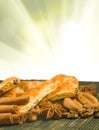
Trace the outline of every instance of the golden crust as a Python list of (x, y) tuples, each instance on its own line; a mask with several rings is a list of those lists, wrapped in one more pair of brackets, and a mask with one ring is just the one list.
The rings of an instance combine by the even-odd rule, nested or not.
[(22, 95), (26, 96), (30, 96), (30, 100), (29, 103), (24, 106), (20, 107), (20, 112), (25, 113), (26, 112), (37, 105), (41, 100), (51, 92), (54, 90), (55, 90), (55, 85), (53, 84), (49, 81), (43, 81), (41, 84), (34, 88), (29, 89), (29, 90)]
[[(62, 74), (60, 74), (55, 76), (49, 80), (43, 81), (42, 82), (38, 81), (22, 81), (16, 85), (16, 89), (14, 86), (15, 85), (14, 82), (16, 80), (21, 81), (18, 78), (14, 77), (9, 78), (4, 81), (3, 82), (1, 86), (2, 86), (3, 93), (8, 91), (9, 89), (8, 96), (10, 91), (10, 95), (11, 93), (11, 91), (17, 93), (15, 94), (14, 95), (14, 96), (18, 96), (17, 95), (18, 92), (20, 97), (20, 92), (22, 97), (22, 95), (27, 96), (31, 97), (30, 98), (30, 101), (24, 106), (20, 107), (20, 112), (26, 112), (31, 108), (36, 106), (39, 102), (43, 101), (43, 99), (46, 100), (54, 100), (52, 101), (62, 99), (66, 97), (72, 97), (76, 96), (78, 87), (79, 86), (78, 81), (74, 76), (69, 76)], [(11, 88), (15, 88), (15, 90), (13, 89)], [(22, 93), (21, 91), (22, 89)]]
[(54, 78), (55, 80), (52, 79), (53, 84), (55, 81), (56, 80), (60, 82), (57, 82), (57, 88), (52, 92), (48, 95), (46, 97), (44, 100), (52, 100), (53, 101), (65, 98), (66, 97), (75, 97), (77, 95), (79, 84), (78, 80), (73, 76), (62, 75), (56, 76), (59, 78), (57, 79), (56, 77)]
[(11, 90), (11, 89), (16, 87), (19, 82), (20, 84), (20, 79), (16, 77), (10, 77), (1, 82), (0, 87), (0, 95), (1, 95), (6, 92), (10, 90)]

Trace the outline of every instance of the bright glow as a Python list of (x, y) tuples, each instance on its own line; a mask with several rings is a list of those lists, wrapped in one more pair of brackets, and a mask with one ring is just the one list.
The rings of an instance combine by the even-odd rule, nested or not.
[(78, 45), (80, 40), (81, 41), (83, 34), (82, 30), (81, 32), (80, 30), (81, 30), (78, 24), (69, 22), (70, 23), (66, 23), (66, 22), (62, 24), (61, 23), (60, 30), (60, 35), (62, 43), (66, 45), (67, 43), (67, 46), (72, 43), (76, 42)]
[(91, 1), (93, 0), (85, 0), (87, 1), (77, 0), (72, 1), (64, 0), (58, 1), (49, 0), (40, 2), (40, 1), (33, 0), (29, 1), (25, 0), (18, 0), (14, 1), (12, 0), (8, 1), (2, 0), (0, 2), (0, 34), (0, 73), (1, 71), (0, 79), (4, 79), (10, 76), (15, 75), (23, 79), (48, 79), (57, 74), (62, 73), (70, 75), (74, 75), (80, 80), (90, 80), (99, 81), (99, 76), (97, 76), (99, 73), (98, 65), (99, 67), (99, 35), (98, 37), (99, 31), (99, 14), (98, 16), (99, 8), (99, 1), (97, 0)]

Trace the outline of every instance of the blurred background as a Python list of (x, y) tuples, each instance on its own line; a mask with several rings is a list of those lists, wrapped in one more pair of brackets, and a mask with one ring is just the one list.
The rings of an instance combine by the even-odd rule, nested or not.
[(7, 78), (11, 76), (16, 76), (23, 79), (48, 79), (52, 77), (57, 74), (64, 73), (62, 74), (77, 76), (78, 80), (85, 81), (99, 81), (99, 0), (0, 0), (0, 80)]

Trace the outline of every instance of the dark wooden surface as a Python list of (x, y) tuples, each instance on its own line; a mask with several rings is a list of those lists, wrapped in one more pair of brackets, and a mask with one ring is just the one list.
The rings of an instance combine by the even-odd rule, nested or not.
[[(44, 120), (39, 120), (35, 122), (28, 123), (24, 123), (20, 125), (4, 126), (0, 126), (0, 130), (99, 130), (99, 118), (94, 118), (92, 115), (91, 117), (84, 119), (79, 118), (77, 119), (67, 119), (51, 120), (46, 121)], [(84, 82), (80, 82), (80, 84), (87, 84), (94, 83), (96, 86), (97, 93), (99, 93), (99, 82), (86, 82), (82, 81)], [(98, 95), (99, 97), (99, 94)]]

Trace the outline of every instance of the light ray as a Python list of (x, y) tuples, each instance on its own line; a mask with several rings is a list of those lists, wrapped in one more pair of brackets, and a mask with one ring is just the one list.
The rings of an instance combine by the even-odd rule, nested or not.
[(35, 47), (39, 49), (40, 51), (41, 52), (46, 53), (44, 54), (49, 55), (49, 51), (45, 40), (41, 32), (40, 33), (40, 29), (38, 28), (36, 23), (34, 21), (34, 24), (30, 17), (21, 1), (19, 0), (18, 0), (14, 2), (16, 2), (16, 4), (20, 10), (22, 14), (23, 17), (24, 15), (24, 19), (22, 19), (26, 22), (23, 23), (23, 35), (25, 35), (25, 40), (28, 41), (27, 44), (24, 45), (24, 49), (26, 49), (31, 56), (32, 54), (33, 53), (31, 48)]
[[(77, 76), (81, 80), (95, 80), (98, 78), (93, 75), (98, 75), (99, 57), (99, 44), (98, 46), (99, 40), (98, 36), (99, 32), (99, 24), (98, 7), (99, 1), (97, 0), (66, 0), (34, 0), (22, 2), (26, 0), (15, 0), (17, 1), (9, 0), (11, 1), (2, 0), (0, 4), (0, 10), (0, 14), (4, 13), (0, 18), (4, 20), (10, 19), (12, 23), (15, 25), (15, 29), (10, 30), (10, 25), (8, 29), (8, 25), (3, 28), (3, 25), (1, 29), (2, 31), (4, 28), (6, 33), (1, 33), (4, 37), (5, 43), (0, 42), (0, 52), (1, 52), (0, 56), (2, 57), (0, 61), (1, 65), (0, 70), (2, 67), (2, 75), (0, 78), (1, 79), (10, 75), (13, 74), (26, 79), (35, 78), (42, 78), (46, 79), (58, 73), (68, 74)], [(38, 20), (37, 22), (33, 16), (33, 15), (29, 14), (28, 7), (24, 4), (28, 3), (32, 10), (31, 2), (35, 2)], [(13, 31), (14, 32), (12, 36), (8, 33)], [(8, 40), (6, 40), (7, 34), (9, 34)], [(16, 49), (19, 44), (20, 50)], [(5, 54), (5, 52), (9, 53), (9, 55)], [(15, 62), (13, 61), (15, 57)], [(1, 5), (3, 3), (3, 7)], [(6, 34), (5, 38), (4, 34)], [(42, 4), (44, 7), (43, 9)]]

